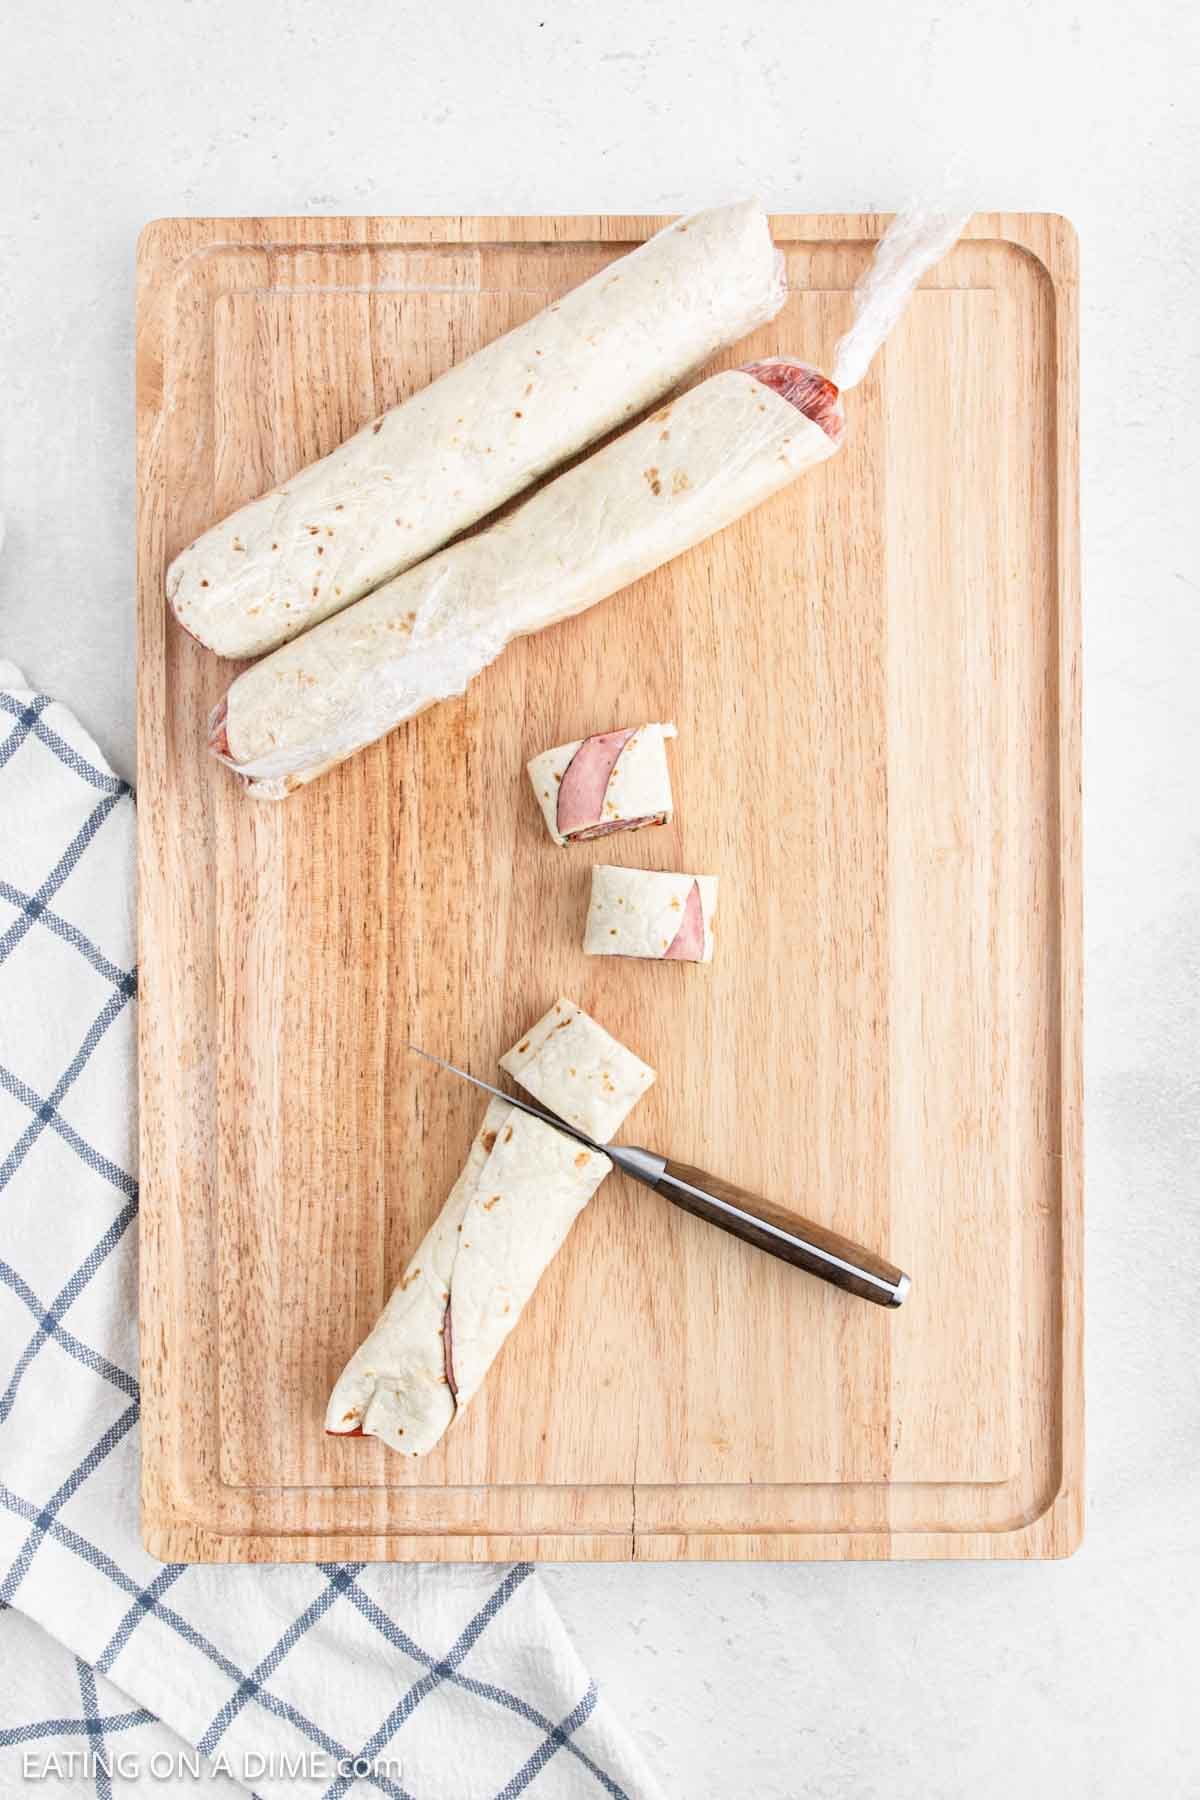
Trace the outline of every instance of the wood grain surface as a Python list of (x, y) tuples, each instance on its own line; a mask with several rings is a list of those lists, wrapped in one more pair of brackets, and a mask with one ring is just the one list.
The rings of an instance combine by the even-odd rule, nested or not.
[[(1083, 1525), (1076, 251), (1061, 219), (984, 215), (930, 278), (847, 409), (846, 448), (752, 516), (598, 608), (511, 649), (470, 688), (279, 806), (252, 802), (203, 749), (206, 716), (235, 672), (176, 628), (162, 599), (165, 564), (190, 538), (658, 227), (647, 218), (174, 220), (148, 226), (140, 244), (138, 332), (141, 930), (143, 1537), (164, 1560), (1041, 1557), (1074, 1549)], [(409, 1038), (494, 1080), (498, 1056), (562, 991), (659, 1070), (623, 1135), (724, 1176), (881, 1252), (914, 1278), (905, 1307), (885, 1313), (797, 1273), (612, 1176), (582, 1216), (472, 1405), (428, 1458), (402, 1462), (373, 1440), (327, 1438), (323, 1405), (461, 1167), (479, 1108), (473, 1093), (405, 1053)], [(677, 721), (672, 826), (563, 850), (550, 843), (523, 772), (530, 754), (593, 731), (654, 718)], [(719, 873), (719, 937), (710, 967), (584, 958), (580, 947), (592, 860)], [(723, 360), (789, 351), (827, 366), (883, 218), (778, 217), (792, 292), (784, 315)]]

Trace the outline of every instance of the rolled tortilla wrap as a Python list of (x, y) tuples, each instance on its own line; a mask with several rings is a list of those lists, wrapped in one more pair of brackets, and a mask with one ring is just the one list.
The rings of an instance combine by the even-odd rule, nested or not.
[(280, 798), (439, 700), (459, 693), (512, 639), (581, 612), (733, 521), (837, 448), (842, 424), (829, 383), (801, 365), (774, 363), (759, 368), (800, 370), (807, 405), (826, 419), (819, 425), (774, 386), (744, 369), (714, 375), (543, 488), (510, 516), (477, 536), (449, 547), (246, 671), (235, 681), (210, 721), (210, 748), (262, 798)]
[(528, 773), (552, 839), (560, 845), (670, 821), (674, 809), (664, 741), (677, 735), (674, 724), (650, 723), (599, 734), (544, 752), (527, 763)]
[(655, 1072), (570, 1000), (561, 996), (519, 1043), (501, 1058), (501, 1066), (543, 1105), (599, 1143), (609, 1143), (632, 1108), (655, 1080)]
[(717, 877), (653, 871), (599, 864), (593, 867), (590, 903), (585, 926), (584, 952), (591, 955), (617, 955), (663, 960), (710, 962), (713, 954), (713, 928), (718, 886)]
[(371, 423), (331, 453), (204, 533), (175, 559), (167, 572), (167, 596), (180, 622), (205, 645), (228, 657), (256, 656), (273, 649), (417, 563), (542, 475), (658, 399), (717, 352), (775, 316), (787, 295), (781, 260), (771, 241), (767, 217), (755, 203), (739, 203), (683, 218)]
[[(476, 1391), (576, 1216), (613, 1166), (608, 1158), (499, 1099), (490, 1102), (464, 1167), (436, 1221), (425, 1236), (369, 1336), (351, 1358), (330, 1396), (324, 1426), (329, 1433), (377, 1436), (403, 1454), (414, 1456), (430, 1451)], [(598, 1056), (617, 1066), (613, 1052), (631, 1055), (597, 1026), (598, 1039), (579, 1045), (584, 1086), (594, 1082)], [(627, 1076), (623, 1108), (610, 1100), (607, 1116), (618, 1124), (638, 1096)], [(545, 1019), (509, 1054), (527, 1058)], [(558, 1002), (573, 1021), (587, 1019), (569, 1001)]]

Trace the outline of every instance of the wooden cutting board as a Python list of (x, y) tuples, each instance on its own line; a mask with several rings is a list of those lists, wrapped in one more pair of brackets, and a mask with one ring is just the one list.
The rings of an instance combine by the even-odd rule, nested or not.
[[(585, 616), (512, 647), (473, 687), (279, 806), (252, 802), (203, 749), (206, 716), (235, 672), (180, 632), (162, 600), (165, 563), (194, 535), (659, 227), (647, 218), (173, 220), (150, 225), (140, 241), (138, 321), (141, 929), (143, 1532), (163, 1560), (1045, 1557), (1074, 1549), (1082, 1522), (1079, 712), (1076, 251), (1061, 219), (984, 215), (931, 277), (847, 409), (846, 448), (746, 520)], [(408, 1038), (494, 1077), (497, 1055), (565, 992), (659, 1070), (624, 1134), (747, 1185), (888, 1253), (914, 1277), (908, 1304), (890, 1315), (805, 1278), (612, 1176), (579, 1221), (478, 1396), (435, 1453), (415, 1463), (321, 1429), (326, 1396), (450, 1188), (481, 1110), (473, 1093), (406, 1054)], [(523, 772), (528, 755), (588, 732), (647, 719), (674, 719), (675, 826), (561, 852), (549, 843)], [(711, 968), (584, 958), (580, 944), (592, 860), (719, 873), (719, 943)], [(784, 349), (827, 366), (883, 219), (787, 216), (774, 221), (793, 289), (785, 314), (723, 361)]]

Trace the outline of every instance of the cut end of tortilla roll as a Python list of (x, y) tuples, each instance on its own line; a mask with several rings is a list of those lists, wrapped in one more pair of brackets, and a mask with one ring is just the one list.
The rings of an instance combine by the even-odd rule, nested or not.
[(780, 395), (820, 427), (833, 442), (839, 443), (845, 430), (839, 388), (812, 365), (786, 358), (778, 357), (764, 359), (743, 366), (744, 371)]
[(229, 760), (230, 752), (227, 731), (227, 700), (223, 699), (210, 715), (208, 730), (208, 749), (213, 755)]

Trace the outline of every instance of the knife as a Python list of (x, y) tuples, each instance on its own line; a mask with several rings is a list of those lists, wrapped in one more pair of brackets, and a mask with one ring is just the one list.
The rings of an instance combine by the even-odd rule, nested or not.
[(900, 1307), (910, 1290), (910, 1277), (881, 1257), (822, 1226), (782, 1210), (736, 1186), (641, 1147), (598, 1143), (553, 1113), (506, 1092), (411, 1043), (409, 1050), (609, 1158), (618, 1168), (684, 1210), (723, 1229), (747, 1243), (854, 1295), (888, 1308)]

